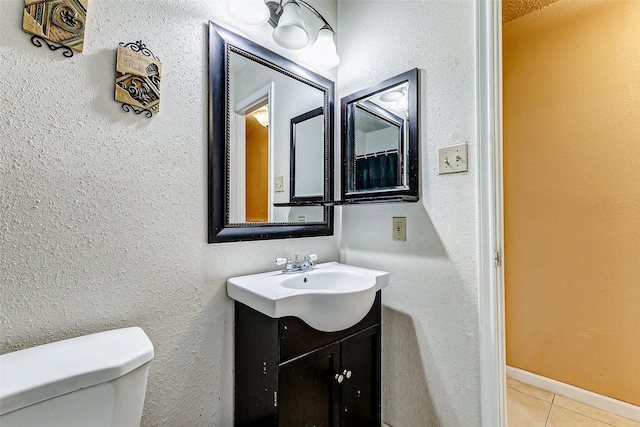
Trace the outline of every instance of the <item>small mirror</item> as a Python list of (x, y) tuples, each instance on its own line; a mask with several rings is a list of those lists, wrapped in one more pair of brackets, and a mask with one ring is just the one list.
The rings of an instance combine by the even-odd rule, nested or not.
[(343, 203), (354, 203), (392, 201), (417, 201), (419, 195), (418, 184), (419, 180), (418, 165), (418, 70), (414, 69), (346, 97), (341, 101), (342, 123), (342, 150), (343, 166), (342, 199)]
[(218, 242), (333, 235), (333, 208), (321, 202), (333, 199), (333, 121), (334, 83), (259, 45), (215, 24), (210, 22), (209, 67), (209, 243)]

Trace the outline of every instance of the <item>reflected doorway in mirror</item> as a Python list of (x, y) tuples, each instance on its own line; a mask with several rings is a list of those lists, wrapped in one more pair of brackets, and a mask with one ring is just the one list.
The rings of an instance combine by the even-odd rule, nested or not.
[[(273, 187), (272, 173), (273, 145), (269, 124), (271, 120), (270, 107), (273, 98), (274, 84), (271, 82), (233, 104), (233, 108), (231, 132), (236, 143), (230, 145), (229, 169), (230, 187), (230, 195), (229, 218), (231, 222), (241, 223), (262, 222), (269, 222), (273, 217), (273, 207), (269, 189)], [(258, 121), (257, 114), (263, 122)]]
[[(268, 180), (269, 182), (269, 152), (270, 142), (268, 136), (268, 115), (269, 117), (268, 105), (265, 105), (245, 116), (246, 134), (246, 222), (269, 222)], [(259, 122), (261, 118), (264, 122)]]

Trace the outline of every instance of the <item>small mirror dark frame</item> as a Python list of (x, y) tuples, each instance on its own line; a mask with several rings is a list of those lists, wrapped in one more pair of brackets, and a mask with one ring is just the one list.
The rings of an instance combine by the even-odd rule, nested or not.
[[(341, 204), (358, 203), (395, 202), (415, 202), (419, 200), (419, 113), (419, 69), (414, 69), (381, 82), (376, 85), (362, 90), (341, 99), (342, 172), (341, 193)], [(400, 152), (398, 157), (400, 160), (402, 154), (407, 163), (401, 167), (406, 169), (406, 185), (401, 189), (396, 188), (349, 191), (349, 183), (355, 173), (355, 130), (350, 115), (350, 111), (358, 102), (408, 81), (408, 135), (400, 138), (399, 142)], [(380, 108), (372, 104), (372, 108), (367, 108), (363, 110), (393, 125), (398, 125), (398, 119), (387, 112), (383, 114)]]
[(273, 223), (239, 224), (229, 223), (228, 217), (229, 187), (227, 156), (229, 152), (230, 134), (227, 91), (229, 80), (228, 71), (229, 55), (233, 52), (260, 63), (287, 76), (313, 86), (324, 93), (325, 132), (324, 145), (324, 193), (325, 200), (333, 200), (333, 172), (334, 82), (327, 79), (265, 48), (214, 23), (209, 21), (209, 114), (208, 127), (209, 131), (208, 144), (208, 243), (305, 237), (333, 235), (333, 206), (324, 206), (324, 222), (303, 224), (287, 223)]
[[(291, 119), (290, 132), (291, 139), (290, 146), (290, 201), (294, 202), (311, 201), (323, 201), (323, 196), (300, 196), (296, 195), (296, 184), (295, 180), (296, 176), (296, 151), (297, 131), (296, 127), (298, 124), (322, 115), (324, 113), (323, 108), (318, 108)], [(303, 169), (305, 166), (298, 165), (298, 169)]]

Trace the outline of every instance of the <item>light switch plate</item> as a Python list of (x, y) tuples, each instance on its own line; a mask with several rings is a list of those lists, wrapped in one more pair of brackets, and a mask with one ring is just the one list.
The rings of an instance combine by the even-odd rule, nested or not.
[(438, 150), (438, 175), (445, 174), (463, 172), (468, 171), (467, 143), (445, 147)]
[(393, 224), (393, 241), (406, 241), (406, 217), (393, 217), (392, 226)]
[(284, 192), (284, 176), (276, 176), (274, 185), (275, 187), (275, 192)]

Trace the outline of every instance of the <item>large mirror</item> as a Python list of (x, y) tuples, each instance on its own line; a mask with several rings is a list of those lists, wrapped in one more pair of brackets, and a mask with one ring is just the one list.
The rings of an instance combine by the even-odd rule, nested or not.
[(342, 155), (343, 163), (342, 186), (342, 203), (380, 202), (387, 201), (417, 201), (419, 196), (418, 141), (418, 70), (414, 69), (348, 96), (341, 100), (342, 124)]
[(332, 163), (334, 83), (259, 45), (211, 22), (209, 34), (209, 243), (277, 238), (320, 236), (333, 234), (333, 208), (322, 203), (333, 199)]

